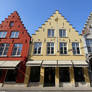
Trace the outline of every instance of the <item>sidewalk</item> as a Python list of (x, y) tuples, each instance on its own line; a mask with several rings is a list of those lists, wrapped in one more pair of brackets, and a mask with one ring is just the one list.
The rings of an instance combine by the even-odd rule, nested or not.
[(20, 91), (18, 90), (23, 91), (21, 90), (26, 91), (30, 91), (28, 90), (33, 91), (74, 91), (72, 90), (77, 91), (87, 91), (85, 90), (90, 91), (92, 91), (92, 87), (58, 87), (60, 88), (56, 87), (0, 87), (0, 91), (8, 91), (6, 90), (10, 91), (8, 90), (12, 91), (13, 90), (18, 91), (16, 90)]

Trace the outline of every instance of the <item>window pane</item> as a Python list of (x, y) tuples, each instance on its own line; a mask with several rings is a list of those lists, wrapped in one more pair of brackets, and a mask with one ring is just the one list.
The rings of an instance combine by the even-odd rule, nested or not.
[(0, 32), (0, 38), (5, 38), (7, 33), (8, 32)]
[(12, 55), (17, 55), (15, 56), (21, 55), (22, 48), (22, 44), (14, 44)]
[(62, 29), (60, 29), (59, 32), (59, 36), (62, 37), (66, 37), (66, 30)]
[(9, 46), (9, 44), (8, 44), (2, 43), (4, 44), (0, 44), (0, 56), (7, 55), (8, 50)]
[(54, 29), (48, 29), (48, 37), (54, 37)]
[(42, 43), (40, 42), (35, 42), (34, 45), (34, 54), (41, 54), (41, 49)]
[(15, 31), (11, 32), (11, 38), (18, 38), (19, 34), (19, 32), (13, 32)]

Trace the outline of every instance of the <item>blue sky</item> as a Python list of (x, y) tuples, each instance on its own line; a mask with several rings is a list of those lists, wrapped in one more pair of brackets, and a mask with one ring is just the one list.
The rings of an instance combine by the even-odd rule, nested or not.
[(3, 18), (7, 18), (9, 14), (10, 15), (13, 11), (18, 11), (19, 14), (26, 28), (30, 34), (34, 34), (36, 30), (40, 27), (41, 27), (42, 23), (43, 25), (44, 23), (55, 11), (55, 10), (59, 10), (60, 14), (61, 12), (62, 14), (70, 23), (71, 24), (72, 24), (74, 28), (75, 26), (75, 29), (79, 31), (80, 34), (82, 29), (90, 13), (91, 11), (92, 13), (92, 0), (0, 0), (0, 23), (5, 19)]

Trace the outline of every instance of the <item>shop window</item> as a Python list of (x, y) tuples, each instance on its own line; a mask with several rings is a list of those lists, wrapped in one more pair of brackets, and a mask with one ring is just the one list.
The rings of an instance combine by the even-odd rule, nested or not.
[(76, 55), (80, 54), (80, 52), (79, 43), (77, 42), (73, 42), (72, 44), (73, 54)]
[(62, 82), (70, 82), (70, 75), (69, 68), (67, 67), (63, 67), (59, 68), (59, 79), (60, 77), (59, 81)]
[(34, 45), (34, 54), (39, 55), (41, 54), (41, 49), (42, 43), (40, 42), (35, 42)]
[(75, 82), (85, 82), (84, 73), (83, 72), (83, 68), (79, 67), (74, 67), (74, 72)]
[(7, 56), (7, 53), (9, 48), (9, 44), (3, 43), (1, 44), (0, 45), (0, 56)]
[(48, 55), (53, 54), (54, 54), (54, 42), (47, 42), (47, 53)]
[(8, 70), (6, 77), (5, 82), (16, 82), (17, 72), (17, 70)]
[(67, 43), (63, 42), (60, 42), (60, 54), (67, 54)]
[(45, 68), (44, 77), (44, 86), (55, 86), (55, 67), (47, 67)]
[(21, 56), (22, 46), (22, 44), (14, 44), (13, 51), (12, 52), (12, 56)]
[(0, 32), (0, 38), (5, 38), (7, 34), (7, 32), (3, 31), (4, 32)]
[(59, 32), (59, 36), (62, 37), (66, 37), (66, 30), (64, 29), (60, 29)]
[(48, 29), (48, 37), (54, 37), (54, 29)]
[(31, 67), (30, 76), (30, 82), (40, 82), (40, 67)]
[(19, 32), (17, 31), (12, 31), (11, 34), (10, 38), (18, 38), (19, 36)]

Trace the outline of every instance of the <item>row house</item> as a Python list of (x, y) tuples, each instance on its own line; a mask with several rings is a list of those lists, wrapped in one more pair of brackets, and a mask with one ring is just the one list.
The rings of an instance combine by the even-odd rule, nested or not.
[(56, 87), (73, 86), (77, 86), (75, 87), (82, 86), (90, 86), (90, 82), (88, 74), (88, 64), (86, 61), (86, 59), (84, 49), (84, 42), (81, 34), (80, 36), (78, 33), (66, 19), (57, 11), (56, 11), (36, 32), (36, 33), (32, 35), (31, 41), (29, 54), (28, 61), (26, 64), (26, 70), (24, 83), (28, 86), (30, 87), (34, 86), (49, 87)]
[(82, 31), (82, 33), (84, 41), (85, 53), (87, 63), (88, 61), (89, 71), (90, 79), (91, 85), (92, 87), (92, 14), (91, 12), (86, 22)]
[(20, 18), (20, 17), (16, 11), (14, 12), (3, 21), (2, 22), (0, 25), (0, 82), (2, 85), (3, 86), (12, 85), (18, 83), (22, 83), (20, 84), (24, 83), (25, 72), (26, 66), (25, 66), (28, 56), (29, 49), (30, 43), (30, 36), (24, 26)]

